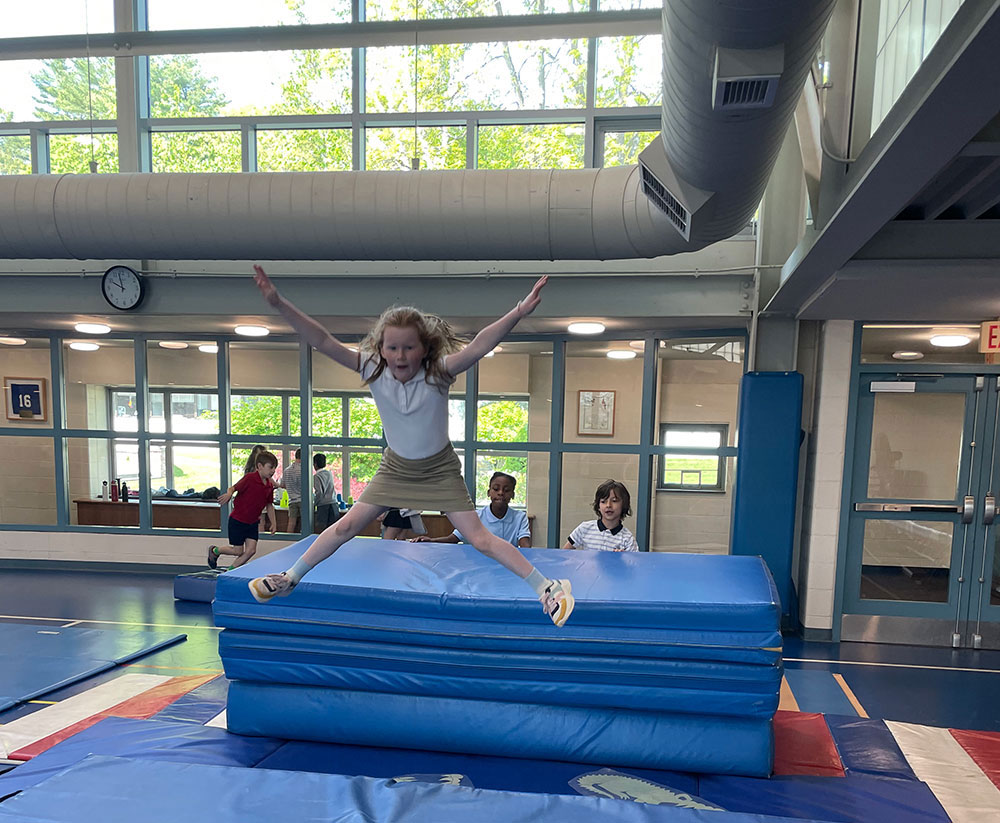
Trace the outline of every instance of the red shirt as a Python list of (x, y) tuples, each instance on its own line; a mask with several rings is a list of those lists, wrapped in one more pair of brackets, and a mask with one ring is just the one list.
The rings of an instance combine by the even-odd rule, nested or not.
[(256, 523), (267, 504), (272, 502), (272, 493), (275, 486), (271, 480), (264, 480), (256, 470), (243, 476), (235, 485), (235, 499), (231, 516), (241, 522), (248, 524)]

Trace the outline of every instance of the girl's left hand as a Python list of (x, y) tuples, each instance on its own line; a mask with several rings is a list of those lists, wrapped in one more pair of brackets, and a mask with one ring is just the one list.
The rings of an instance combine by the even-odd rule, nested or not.
[(536, 281), (528, 295), (518, 303), (520, 313), (522, 317), (526, 316), (534, 311), (541, 301), (541, 291), (547, 283), (549, 277), (546, 275)]

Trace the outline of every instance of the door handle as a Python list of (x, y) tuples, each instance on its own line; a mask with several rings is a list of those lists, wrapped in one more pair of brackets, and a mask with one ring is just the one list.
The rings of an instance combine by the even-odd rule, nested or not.
[(966, 496), (962, 507), (951, 504), (915, 503), (856, 503), (854, 509), (858, 512), (876, 512), (915, 513), (919, 512), (958, 513), (962, 514), (962, 523), (971, 523), (974, 515), (974, 496)]
[(994, 522), (996, 511), (996, 497), (992, 494), (987, 494), (984, 499), (984, 511), (983, 524), (990, 527)]

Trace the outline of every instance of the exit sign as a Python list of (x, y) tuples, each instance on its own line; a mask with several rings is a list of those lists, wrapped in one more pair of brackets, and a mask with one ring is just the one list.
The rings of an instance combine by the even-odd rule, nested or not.
[(981, 324), (979, 351), (983, 353), (992, 352), (1000, 352), (1000, 321), (986, 321)]

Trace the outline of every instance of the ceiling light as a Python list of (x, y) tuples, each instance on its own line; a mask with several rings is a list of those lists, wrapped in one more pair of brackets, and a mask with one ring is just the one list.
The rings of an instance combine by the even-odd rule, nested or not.
[(77, 332), (85, 334), (106, 334), (111, 331), (111, 327), (105, 324), (95, 323), (77, 323), (74, 327)]
[(892, 357), (899, 360), (915, 360), (922, 359), (924, 356), (923, 352), (904, 350), (893, 352)]
[(585, 335), (590, 335), (599, 334), (605, 331), (605, 325), (599, 322), (572, 322), (567, 327), (567, 331), (572, 334)]
[(636, 358), (637, 354), (634, 350), (614, 349), (607, 351), (606, 356), (611, 359), (622, 360), (627, 360)]
[(501, 346), (497, 346), (483, 357), (492, 357), (496, 354), (502, 352), (503, 350)]
[(214, 344), (205, 344), (197, 346), (200, 352), (214, 354), (218, 353), (219, 349), (218, 345)]
[(971, 336), (954, 332), (937, 333), (931, 337), (929, 342), (935, 347), (955, 348), (964, 346), (971, 342)]
[(69, 348), (78, 351), (97, 351), (100, 347), (96, 342), (74, 341), (69, 343)]
[(23, 338), (15, 337), (0, 337), (0, 344), (11, 346), (16, 346), (25, 345), (27, 341)]
[(251, 337), (261, 337), (269, 335), (269, 331), (266, 327), (254, 325), (239, 325), (234, 328), (235, 333), (239, 335)]
[(180, 350), (188, 348), (188, 343), (181, 341), (161, 341), (157, 344), (162, 348), (176, 350)]
[(628, 343), (630, 348), (640, 351), (644, 350), (645, 342), (644, 340), (633, 340)]

